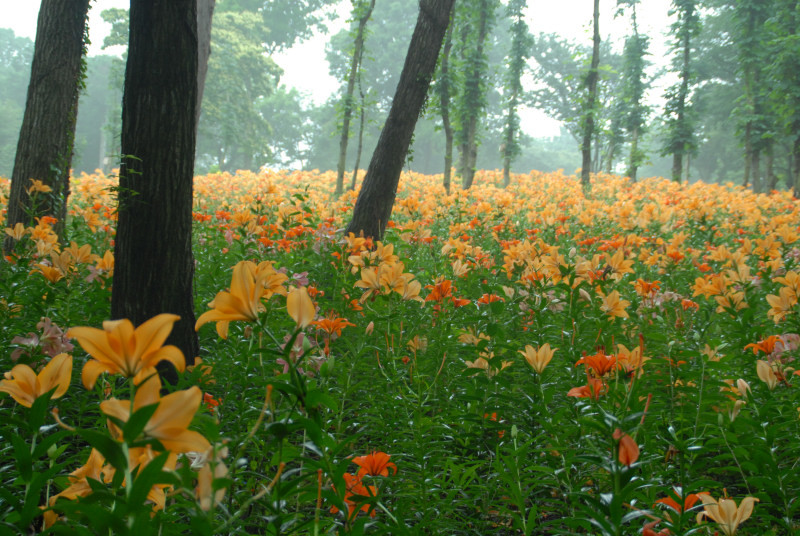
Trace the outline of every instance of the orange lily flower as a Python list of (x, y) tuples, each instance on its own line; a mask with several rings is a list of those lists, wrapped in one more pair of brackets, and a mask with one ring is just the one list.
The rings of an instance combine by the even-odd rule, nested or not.
[(182, 352), (174, 345), (162, 346), (172, 330), (173, 325), (180, 317), (176, 315), (164, 313), (154, 317), (134, 329), (133, 324), (127, 319), (103, 322), (103, 330), (90, 327), (72, 327), (67, 332), (67, 336), (76, 340), (93, 359), (85, 364), (82, 371), (82, 380), (86, 389), (92, 389), (98, 376), (104, 372), (121, 374), (126, 377), (132, 377), (137, 384), (146, 377), (155, 373), (155, 366), (159, 361), (166, 360), (173, 364), (178, 371), (183, 371), (186, 363)]
[[(686, 496), (682, 506), (671, 497), (665, 497), (657, 500), (655, 504), (663, 504), (675, 512), (680, 514), (687, 510), (691, 509), (701, 498), (700, 498), (699, 494), (691, 493)], [(677, 489), (675, 490), (677, 496), (681, 496)]]
[(700, 498), (703, 502), (704, 510), (696, 516), (698, 523), (702, 521), (703, 517), (709, 518), (716, 522), (723, 533), (727, 536), (733, 536), (737, 533), (738, 526), (750, 517), (754, 508), (754, 503), (760, 500), (753, 497), (745, 497), (738, 508), (734, 500), (726, 498), (721, 499), (718, 501), (712, 497), (707, 493), (699, 493)]
[(626, 433), (622, 432), (618, 427), (613, 433), (613, 438), (618, 441), (618, 458), (621, 463), (629, 467), (637, 461), (640, 453), (638, 445), (633, 438)]
[(0, 392), (5, 392), (12, 396), (17, 403), (30, 408), (35, 400), (44, 394), (55, 388), (52, 398), (58, 398), (64, 395), (70, 384), (72, 369), (72, 356), (65, 353), (60, 353), (51, 359), (37, 375), (28, 365), (22, 364), (17, 365), (4, 375), (5, 379), (0, 380)]
[(777, 335), (772, 335), (756, 343), (747, 344), (744, 349), (752, 348), (754, 355), (757, 355), (759, 351), (763, 351), (766, 354), (770, 354), (775, 350), (775, 345), (779, 343), (784, 343), (781, 337)]
[(572, 388), (568, 391), (567, 396), (582, 398), (590, 398), (596, 400), (598, 399), (600, 395), (605, 394), (608, 390), (608, 386), (602, 380), (594, 378), (589, 378), (587, 384), (582, 386)]
[[(364, 486), (361, 477), (357, 475), (353, 475), (349, 473), (344, 473), (343, 477), (345, 482), (346, 489), (345, 494), (345, 501), (348, 507), (348, 519), (353, 519), (357, 506), (356, 502), (350, 499), (353, 496), (373, 497), (377, 495), (377, 488), (374, 486)], [(371, 506), (368, 502), (359, 508), (359, 511), (368, 512)], [(339, 510), (336, 506), (332, 506), (330, 511), (335, 515)], [(370, 512), (370, 517), (375, 517), (376, 513), (374, 509)]]
[[(131, 414), (148, 405), (158, 404), (158, 407), (144, 428), (143, 433), (144, 437), (159, 440), (166, 450), (176, 453), (195, 452), (206, 452), (211, 446), (207, 439), (199, 433), (187, 429), (202, 402), (202, 392), (196, 385), (189, 389), (174, 392), (162, 398), (160, 394), (161, 382), (157, 376), (152, 376), (138, 386), (133, 401), (112, 399), (100, 403), (100, 409), (106, 415), (127, 422)], [(120, 431), (111, 423), (110, 428), (115, 435), (120, 435)]]
[(366, 475), (375, 476), (389, 476), (389, 469), (393, 469), (393, 474), (397, 474), (397, 468), (395, 464), (389, 461), (391, 456), (383, 452), (374, 451), (367, 455), (353, 458), (352, 462), (359, 466), (358, 477), (362, 477)]
[(607, 355), (602, 351), (588, 356), (584, 355), (580, 360), (575, 363), (575, 366), (583, 363), (589, 369), (593, 370), (598, 377), (604, 376), (611, 371), (612, 371), (621, 367), (614, 355)]

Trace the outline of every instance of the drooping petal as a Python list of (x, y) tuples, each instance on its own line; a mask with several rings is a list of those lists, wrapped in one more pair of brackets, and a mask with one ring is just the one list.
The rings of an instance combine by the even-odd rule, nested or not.
[(298, 328), (305, 328), (310, 324), (314, 317), (316, 311), (313, 303), (305, 287), (291, 289), (287, 296), (287, 310), (289, 314), (294, 320)]
[(116, 371), (111, 369), (104, 363), (96, 360), (89, 360), (83, 365), (81, 376), (84, 387), (89, 390), (93, 389), (99, 375), (104, 372), (112, 373)]
[(32, 369), (26, 365), (21, 364), (12, 368), (12, 370), (5, 374), (6, 379), (0, 381), (0, 392), (5, 392), (12, 396), (17, 403), (30, 408), (36, 397), (35, 391), (36, 387), (36, 375)]

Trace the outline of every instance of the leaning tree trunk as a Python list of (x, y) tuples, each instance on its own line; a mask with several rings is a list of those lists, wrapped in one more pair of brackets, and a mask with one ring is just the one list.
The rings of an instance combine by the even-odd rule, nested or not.
[(198, 67), (198, 42), (196, 0), (131, 0), (130, 33), (123, 102), (121, 147), (123, 156), (120, 172), (118, 222), (115, 246), (115, 266), (112, 295), (112, 318), (129, 318), (136, 325), (160, 313), (169, 312), (180, 316), (168, 341), (182, 349), (188, 363), (193, 362), (198, 350), (194, 313), (192, 286), (194, 263), (191, 246), (193, 161), (195, 152)]
[(363, 137), (365, 126), (366, 117), (365, 100), (365, 94), (361, 85), (361, 77), (359, 73), (359, 79), (358, 81), (360, 97), (360, 119), (358, 135), (358, 141), (355, 162), (350, 184), (348, 190), (354, 190), (356, 185), (358, 172), (360, 167), (361, 158), (363, 150)]
[(450, 12), (455, 0), (420, 0), (420, 10), (391, 108), (372, 157), (354, 209), (352, 218), (345, 231), (378, 239), (382, 238), (392, 211), (400, 176), (418, 117), (425, 101), (444, 36), (450, 20)]
[(592, 140), (594, 133), (595, 99), (596, 101), (598, 79), (600, 34), (599, 33), (599, 0), (594, 0), (593, 17), (593, 49), (590, 69), (586, 79), (586, 86), (587, 96), (585, 113), (583, 125), (582, 156), (581, 182), (584, 189), (588, 189), (590, 185), (590, 174), (592, 166)]
[[(35, 218), (47, 215), (58, 219), (55, 228), (59, 235), (63, 234), (75, 129), (78, 109), (78, 101), (84, 70), (83, 57), (85, 52), (84, 39), (89, 0), (42, 0), (39, 12), (36, 38), (25, 110), (16, 152), (7, 211), (7, 226), (12, 227), (18, 223), (31, 226)], [(28, 191), (32, 185), (31, 179), (37, 180), (52, 190), (48, 192)], [(5, 243), (6, 252), (14, 247), (10, 237)]]

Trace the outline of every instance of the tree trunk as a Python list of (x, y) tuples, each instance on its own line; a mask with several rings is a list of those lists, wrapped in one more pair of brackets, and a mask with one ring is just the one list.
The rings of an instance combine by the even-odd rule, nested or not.
[(632, 134), (630, 152), (630, 167), (628, 170), (627, 174), (632, 181), (635, 182), (637, 181), (638, 166), (638, 147), (639, 129), (634, 127)]
[(743, 186), (747, 187), (750, 183), (752, 158), (753, 153), (752, 149), (751, 130), (751, 122), (747, 122), (744, 131), (745, 153), (743, 175)]
[(129, 318), (136, 326), (158, 314), (168, 312), (181, 316), (167, 341), (182, 350), (188, 363), (192, 363), (198, 351), (193, 302), (192, 281), (194, 270), (191, 242), (192, 220), (192, 185), (196, 135), (195, 125), (198, 88), (198, 42), (196, 0), (131, 0), (130, 32), (123, 101), (121, 143), (123, 158), (120, 171), (119, 200), (111, 312), (113, 318)]
[(768, 186), (768, 190), (771, 191), (776, 188), (776, 184), (777, 178), (774, 171), (774, 149), (772, 143), (768, 144), (766, 149), (765, 176), (765, 180)]
[[(78, 100), (84, 74), (84, 37), (90, 0), (42, 0), (39, 12), (36, 38), (25, 110), (16, 152), (7, 211), (7, 226), (12, 227), (17, 223), (32, 225), (35, 218), (47, 215), (58, 219), (54, 229), (59, 235), (63, 235), (75, 130), (78, 108)], [(28, 192), (32, 178), (51, 188), (51, 192)], [(14, 243), (10, 236), (5, 242), (5, 251), (11, 251)]]
[(754, 193), (763, 193), (762, 182), (760, 172), (760, 151), (756, 150), (752, 154), (752, 164), (751, 168), (752, 180), (752, 187)]
[(450, 13), (455, 0), (420, 0), (418, 17), (390, 111), (373, 154), (349, 224), (344, 231), (371, 237), (377, 240), (382, 238), (392, 211), (400, 176), (417, 120), (425, 101), (444, 36), (450, 20)]
[(201, 113), (205, 82), (208, 70), (208, 62), (211, 52), (211, 31), (213, 14), (216, 0), (197, 0), (197, 24), (198, 46), (198, 65), (197, 88), (197, 104), (196, 111), (195, 130), (199, 122), (199, 118)]
[(582, 186), (587, 190), (590, 186), (590, 177), (592, 157), (592, 140), (594, 132), (594, 119), (595, 111), (594, 109), (597, 91), (600, 37), (599, 30), (599, 0), (594, 0), (593, 17), (593, 49), (590, 69), (586, 79), (586, 85), (587, 95), (583, 129), (582, 150), (582, 159), (581, 180)]
[[(343, 193), (345, 167), (350, 125), (353, 108), (353, 96), (356, 80), (360, 67), (363, 52), (364, 36), (364, 31), (375, 5), (375, 0), (371, 0), (369, 5), (358, 19), (358, 25), (354, 42), (354, 50), (350, 68), (345, 96), (343, 100), (343, 109), (342, 130), (340, 136), (340, 148), (337, 169), (337, 180), (334, 195), (338, 197)], [(354, 6), (354, 12), (358, 12), (362, 6), (361, 0), (358, 0), (358, 4)]]
[(672, 175), (674, 181), (680, 183), (682, 179), (683, 170), (682, 163), (683, 159), (682, 152), (678, 151), (673, 154)]
[(453, 141), (454, 137), (452, 125), (450, 118), (450, 104), (451, 82), (449, 67), (450, 52), (452, 48), (452, 40), (453, 26), (452, 19), (448, 26), (445, 38), (440, 67), (439, 95), (440, 99), (440, 109), (445, 137), (444, 173), (443, 184), (446, 194), (449, 195), (450, 191), (452, 174), (453, 152)]
[(359, 78), (360, 106), (360, 120), (358, 136), (358, 143), (355, 162), (350, 184), (348, 190), (354, 190), (357, 182), (357, 176), (360, 165), (361, 157), (363, 149), (363, 135), (365, 127), (366, 114), (365, 105), (365, 94), (361, 86), (361, 77), (359, 73)]

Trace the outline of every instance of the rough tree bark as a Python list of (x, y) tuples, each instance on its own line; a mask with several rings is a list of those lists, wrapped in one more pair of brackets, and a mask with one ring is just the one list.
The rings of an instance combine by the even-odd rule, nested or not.
[(194, 264), (191, 247), (193, 162), (195, 153), (198, 82), (197, 0), (132, 0), (130, 10), (130, 33), (123, 102), (121, 146), (123, 156), (120, 172), (118, 223), (115, 247), (115, 266), (112, 295), (112, 318), (129, 318), (135, 326), (160, 313), (168, 312), (181, 316), (167, 341), (182, 349), (188, 363), (192, 363), (198, 351), (193, 302), (192, 283)]
[(593, 17), (593, 49), (590, 69), (586, 79), (586, 88), (587, 94), (585, 106), (585, 113), (583, 126), (581, 182), (584, 188), (588, 189), (590, 185), (590, 174), (592, 167), (592, 140), (594, 132), (595, 99), (596, 101), (598, 79), (600, 34), (599, 33), (599, 0), (594, 0)]
[(400, 176), (417, 120), (425, 101), (445, 33), (450, 21), (450, 13), (455, 0), (419, 0), (419, 14), (390, 111), (373, 154), (353, 212), (353, 216), (345, 231), (378, 239), (382, 238), (393, 207)]
[[(83, 75), (84, 36), (90, 0), (42, 0), (39, 12), (35, 45), (25, 110), (16, 153), (7, 212), (7, 226), (12, 227), (19, 222), (30, 226), (35, 218), (47, 215), (57, 218), (55, 230), (62, 235), (66, 213), (66, 202), (69, 192), (69, 177), (73, 151), (74, 134)], [(35, 193), (33, 199), (28, 193), (32, 179), (39, 180), (53, 191)], [(13, 239), (5, 242), (6, 252), (13, 248)]]

